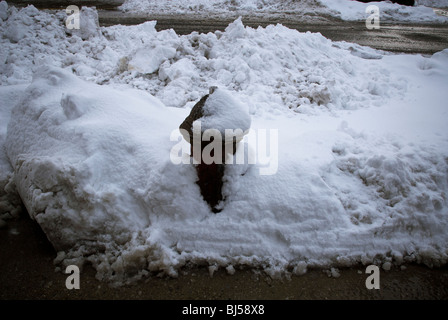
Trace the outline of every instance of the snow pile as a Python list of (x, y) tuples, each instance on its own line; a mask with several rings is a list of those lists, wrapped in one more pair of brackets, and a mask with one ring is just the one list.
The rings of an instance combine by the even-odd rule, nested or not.
[[(0, 53), (0, 84), (14, 84), (29, 83), (33, 73), (40, 65), (48, 64), (60, 67), (73, 66), (80, 75), (95, 77), (108, 72), (116, 66), (113, 53), (105, 47), (104, 39), (93, 21), (84, 19), (85, 23), (81, 23), (81, 29), (72, 36), (66, 37), (71, 31), (65, 27), (65, 20), (67, 16), (64, 9), (53, 14), (38, 10), (33, 6), (29, 6), (19, 10), (12, 6), (7, 9), (7, 18), (0, 26), (1, 41), (2, 49)], [(80, 13), (86, 13), (88, 17), (94, 19), (97, 11), (87, 8)], [(85, 42), (80, 36), (91, 39)], [(86, 63), (87, 59), (91, 63)]]
[(412, 6), (406, 6), (384, 1), (364, 3), (350, 0), (318, 0), (324, 5), (335, 13), (336, 16), (344, 20), (365, 20), (370, 14), (366, 13), (366, 8), (370, 5), (376, 5), (379, 9), (380, 21), (387, 22), (391, 21), (410, 22), (416, 23), (423, 22), (446, 22), (448, 21), (447, 17), (437, 15), (432, 8), (426, 7), (427, 3), (418, 3), (422, 5), (410, 7)]
[[(159, 180), (154, 178), (170, 167), (167, 140), (172, 129), (182, 119), (172, 114), (156, 99), (141, 91), (117, 92), (109, 88), (86, 83), (61, 70), (44, 67), (37, 72), (32, 85), (27, 88), (21, 101), (12, 112), (12, 119), (8, 126), (8, 138), (6, 144), (9, 159), (14, 166), (17, 187), (31, 216), (38, 221), (50, 240), (57, 249), (70, 248), (82, 241), (122, 242), (128, 239), (130, 232), (146, 226), (150, 223), (151, 214), (138, 205), (146, 184)], [(176, 196), (177, 201), (181, 201), (182, 196)], [(181, 171), (188, 168), (175, 168)]]
[[(406, 86), (405, 79), (395, 76), (372, 61), (367, 68), (364, 59), (351, 59), (355, 56), (374, 60), (382, 57), (377, 51), (351, 44), (334, 43), (319, 34), (301, 33), (279, 25), (255, 29), (244, 26), (241, 19), (237, 19), (222, 32), (203, 34), (194, 33), (190, 35), (180, 37), (170, 32), (158, 32), (151, 40), (143, 39), (151, 44), (129, 52), (130, 45), (126, 49), (116, 48), (117, 51), (128, 50), (127, 67), (122, 68), (123, 72), (113, 77), (115, 82), (130, 84), (140, 89), (148, 90), (168, 106), (177, 107), (192, 106), (212, 85), (238, 91), (242, 100), (249, 106), (251, 113), (260, 114), (268, 112), (287, 113), (291, 110), (304, 113), (316, 113), (320, 110), (337, 109), (356, 109), (364, 107), (366, 98), (379, 104), (384, 98), (404, 91)], [(107, 30), (106, 36), (110, 39), (118, 39), (118, 34), (133, 32), (112, 27)], [(157, 54), (149, 55), (145, 60), (140, 52), (155, 52), (154, 45), (159, 42)], [(136, 55), (140, 63), (133, 65)], [(142, 69), (141, 65), (146, 66), (148, 73)]]
[[(180, 268), (189, 264), (207, 265), (213, 270), (223, 267), (231, 274), (242, 265), (261, 268), (273, 276), (289, 273), (301, 274), (314, 267), (339, 268), (359, 263), (396, 264), (414, 262), (436, 265), (446, 264), (448, 256), (448, 199), (448, 133), (445, 120), (448, 71), (448, 49), (427, 58), (419, 55), (393, 55), (348, 43), (333, 43), (319, 34), (301, 33), (279, 25), (256, 29), (245, 27), (239, 18), (223, 32), (179, 36), (171, 30), (156, 32), (154, 21), (131, 27), (117, 26), (105, 28), (86, 40), (75, 34), (66, 34), (63, 15), (52, 15), (29, 7), (19, 11), (10, 7), (0, 28), (3, 63), (1, 67), (1, 136), (11, 168), (4, 155), (0, 158), (8, 175), (0, 181), (11, 190), (15, 185), (29, 213), (40, 225), (59, 253), (55, 262), (66, 264), (92, 262), (99, 279), (124, 283), (154, 272), (176, 276)], [(170, 156), (174, 148), (185, 145), (178, 128), (192, 107), (213, 85), (224, 89), (250, 111), (252, 133), (245, 137), (239, 150), (255, 150), (256, 163), (230, 164), (226, 167), (223, 190), (226, 199), (223, 211), (214, 215), (201, 197), (195, 169), (191, 164), (173, 163)], [(24, 22), (23, 34), (15, 37), (14, 22)], [(270, 175), (259, 175), (266, 164), (274, 166)], [(180, 156), (189, 159), (189, 148), (180, 148)], [(263, 142), (269, 142), (264, 155), (258, 152)], [(221, 105), (229, 105), (231, 99), (222, 94)]]
[(20, 28), (24, 35), (17, 43), (6, 36), (2, 40), (2, 59), (5, 63), (0, 68), (1, 84), (29, 83), (33, 73), (40, 65), (45, 64), (70, 69), (83, 78), (100, 84), (109, 83), (124, 84), (148, 91), (170, 107), (190, 107), (214, 85), (240, 92), (242, 100), (249, 106), (251, 113), (277, 112), (284, 113), (289, 109), (304, 113), (315, 113), (322, 109), (356, 109), (364, 107), (367, 93), (369, 101), (375, 101), (379, 106), (386, 97), (405, 91), (405, 80), (392, 74), (372, 61), (371, 67), (366, 65), (362, 59), (351, 59), (355, 56), (371, 59), (380, 59), (382, 55), (374, 50), (353, 44), (334, 43), (319, 34), (300, 33), (279, 25), (256, 29), (245, 27), (239, 18), (223, 32), (179, 36), (171, 30), (159, 32), (155, 31), (155, 22), (149, 22), (136, 26), (115, 26), (102, 29), (98, 35), (86, 41), (76, 35), (68, 37), (65, 31), (64, 16), (59, 14), (55, 16), (39, 11), (31, 6), (19, 11), (14, 11), (0, 30), (0, 34), (7, 34), (11, 24), (25, 24)]
[(367, 16), (366, 11), (367, 6), (372, 5), (378, 6), (380, 10), (380, 17), (382, 21), (418, 22), (446, 22), (448, 18), (437, 15), (431, 7), (448, 7), (446, 0), (440, 1), (423, 0), (417, 1), (416, 6), (411, 7), (384, 1), (366, 3), (350, 0), (320, 0), (316, 1), (306, 0), (295, 1), (291, 0), (286, 1), (274, 0), (216, 0), (212, 1), (198, 0), (157, 0), (126, 0), (124, 4), (120, 7), (123, 12), (161, 14), (187, 14), (205, 16), (216, 15), (222, 17), (234, 17), (240, 15), (253, 17), (258, 15), (263, 16), (299, 18), (310, 21), (331, 16), (335, 16), (344, 20), (365, 20)]
[(448, 0), (416, 0), (415, 3), (415, 5), (426, 6), (430, 7), (443, 8), (448, 8)]
[(126, 0), (120, 9), (126, 12), (139, 13), (185, 14), (197, 14), (202, 15), (207, 14), (218, 14), (221, 16), (234, 16), (240, 14), (249, 14), (253, 16), (266, 14), (267, 13), (278, 14), (293, 13), (303, 15), (313, 15), (320, 11), (326, 11), (320, 4), (312, 0), (288, 0), (284, 1), (272, 0), (214, 0), (210, 1), (202, 0), (192, 0), (188, 1), (176, 0), (164, 0), (160, 1), (152, 0)]

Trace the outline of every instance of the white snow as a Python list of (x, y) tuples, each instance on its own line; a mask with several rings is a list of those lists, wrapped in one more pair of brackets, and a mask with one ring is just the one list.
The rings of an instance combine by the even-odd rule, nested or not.
[(4, 144), (6, 137), (7, 127), (10, 117), (11, 110), (20, 97), (22, 93), (25, 89), (27, 85), (13, 85), (9, 86), (0, 86), (0, 147), (0, 226), (3, 222), (3, 218), (4, 220), (18, 216), (21, 211), (21, 201), (17, 193), (13, 178), (13, 171), (5, 152), (4, 148)]
[(282, 1), (276, 0), (190, 0), (163, 0), (159, 1), (153, 0), (126, 0), (120, 8), (123, 12), (140, 13), (182, 14), (209, 15), (219, 14), (221, 16), (232, 16), (240, 14), (249, 13), (253, 16), (269, 13), (278, 14), (292, 13), (304, 15), (312, 15), (318, 12), (326, 11), (319, 2), (312, 0), (286, 0)]
[(239, 129), (243, 132), (250, 130), (251, 120), (247, 107), (233, 97), (231, 93), (226, 90), (217, 87), (214, 92), (208, 97), (203, 107), (203, 117), (197, 120), (201, 122), (202, 131), (210, 129), (218, 130), (223, 137), (226, 133), (225, 130), (229, 130), (234, 131)]
[(364, 20), (371, 14), (366, 12), (366, 8), (373, 5), (379, 8), (380, 21), (390, 21), (413, 22), (425, 22), (429, 21), (440, 22), (444, 22), (448, 21), (445, 17), (437, 15), (432, 8), (427, 6), (429, 3), (418, 3), (414, 6), (406, 6), (384, 1), (364, 3), (350, 0), (318, 0), (329, 9), (335, 12), (335, 16), (339, 17), (344, 20)]
[(437, 7), (448, 7), (448, 2), (444, 0), (439, 1), (433, 0), (417, 0), (415, 6), (406, 6), (384, 1), (364, 3), (350, 0), (279, 0), (184, 0), (126, 0), (120, 8), (125, 12), (140, 14), (145, 13), (150, 14), (154, 13), (171, 14), (186, 14), (204, 16), (234, 17), (240, 15), (253, 16), (265, 16), (295, 18), (305, 21), (315, 20), (319, 16), (335, 16), (344, 20), (364, 20), (370, 15), (366, 13), (366, 9), (370, 4), (379, 7), (381, 21), (420, 22), (448, 22), (447, 17), (437, 15), (432, 8)]
[[(360, 263), (381, 265), (385, 269), (408, 262), (424, 263), (431, 266), (446, 264), (448, 255), (448, 133), (447, 120), (448, 49), (427, 57), (419, 55), (394, 55), (354, 44), (330, 41), (319, 34), (302, 33), (277, 25), (254, 29), (246, 27), (239, 18), (221, 32), (180, 36), (171, 30), (157, 32), (153, 21), (136, 26), (99, 28), (89, 23), (93, 36), (85, 39), (65, 32), (65, 12), (56, 14), (40, 11), (31, 6), (20, 10), (10, 7), (6, 10), (7, 18), (0, 24), (1, 136), (7, 155), (1, 154), (1, 186), (16, 187), (31, 217), (37, 221), (59, 253), (55, 262), (67, 264), (90, 262), (97, 269), (97, 278), (122, 283), (154, 272), (176, 276), (180, 268), (191, 263), (208, 266), (211, 274), (223, 267), (232, 275), (242, 265), (261, 268), (273, 277), (287, 273), (302, 274), (314, 267), (329, 268), (336, 277), (340, 268)], [(178, 127), (193, 106), (212, 86), (219, 86), (249, 111), (251, 130), (260, 133), (278, 130), (278, 142), (270, 145), (270, 160), (278, 159), (276, 174), (259, 175), (264, 163), (227, 165), (223, 192), (226, 198), (223, 211), (213, 215), (201, 196), (192, 164), (173, 164), (170, 159), (171, 149), (182, 140)], [(244, 148), (256, 150), (259, 142), (245, 137)]]
[(415, 5), (427, 6), (429, 7), (442, 8), (448, 8), (448, 0), (416, 0), (415, 3)]

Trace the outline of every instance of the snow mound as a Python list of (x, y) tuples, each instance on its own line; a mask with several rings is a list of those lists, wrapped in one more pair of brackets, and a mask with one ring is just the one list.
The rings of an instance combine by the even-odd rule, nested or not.
[(432, 7), (444, 8), (448, 8), (448, 0), (416, 0), (414, 5), (418, 5)]
[(358, 20), (363, 21), (371, 14), (366, 12), (366, 8), (370, 5), (374, 5), (379, 8), (380, 20), (385, 22), (394, 21), (419, 23), (424, 22), (448, 22), (447, 17), (437, 15), (432, 8), (425, 6), (430, 3), (416, 3), (422, 5), (412, 6), (406, 6), (384, 1), (364, 3), (350, 0), (318, 0), (329, 9), (333, 11), (335, 16), (339, 17), (344, 20)]
[(237, 19), (222, 32), (203, 34), (194, 33), (184, 36), (179, 36), (171, 30), (156, 32), (154, 21), (135, 26), (115, 26), (101, 29), (100, 34), (86, 41), (76, 35), (67, 37), (62, 17), (35, 10), (30, 6), (10, 15), (0, 33), (4, 35), (13, 21), (30, 21), (21, 28), (23, 36), (17, 43), (6, 36), (2, 39), (2, 50), (0, 57), (5, 63), (0, 65), (1, 84), (29, 83), (39, 65), (46, 64), (73, 70), (81, 78), (101, 84), (108, 83), (126, 84), (153, 94), (169, 107), (190, 107), (213, 86), (239, 92), (242, 103), (248, 106), (251, 114), (300, 112), (314, 114), (330, 110), (343, 109), (353, 110), (366, 107), (366, 103), (381, 105), (387, 98), (406, 91), (406, 79), (393, 74), (373, 60), (368, 66), (364, 59), (381, 60), (385, 53), (354, 44), (335, 43), (316, 33), (301, 33), (278, 24), (256, 29), (245, 27), (241, 19)]
[(364, 20), (369, 16), (365, 13), (367, 6), (372, 5), (379, 6), (381, 20), (386, 21), (415, 22), (448, 22), (447, 17), (438, 16), (431, 7), (448, 7), (448, 2), (444, 0), (440, 1), (430, 0), (417, 0), (415, 6), (406, 6), (384, 1), (364, 3), (351, 0), (320, 0), (316, 1), (306, 0), (217, 0), (210, 1), (200, 0), (143, 0), (126, 0), (120, 8), (125, 12), (153, 14), (184, 14), (204, 16), (234, 17), (239, 15), (248, 16), (266, 16), (296, 19), (307, 21), (326, 18), (330, 16), (334, 16), (344, 20)]
[[(142, 58), (139, 64), (146, 66), (153, 73), (144, 75), (146, 81), (142, 81), (142, 72), (131, 68), (123, 68), (124, 72), (113, 76), (114, 81), (133, 85), (140, 89), (147, 90), (156, 96), (166, 105), (172, 107), (190, 107), (213, 86), (239, 92), (242, 102), (249, 107), (250, 114), (277, 113), (317, 113), (328, 110), (365, 108), (367, 94), (371, 102), (381, 104), (383, 99), (401, 92), (406, 89), (406, 80), (395, 76), (374, 62), (367, 68), (364, 59), (382, 59), (383, 53), (353, 44), (334, 43), (319, 34), (301, 33), (278, 24), (256, 29), (245, 27), (241, 19), (237, 19), (222, 32), (203, 34), (194, 33), (180, 37), (170, 32), (158, 32), (152, 42), (151, 46), (164, 39), (160, 46), (166, 52), (175, 51), (175, 55), (165, 56), (155, 55), (139, 55), (141, 48), (125, 52), (127, 61), (133, 61), (136, 55)], [(107, 31), (107, 37), (113, 39), (124, 30), (110, 27)]]
[(50, 240), (57, 249), (70, 248), (83, 242), (124, 241), (130, 237), (130, 231), (149, 225), (151, 216), (136, 197), (158, 175), (162, 169), (170, 164), (169, 157), (164, 159), (163, 155), (170, 152), (164, 138), (168, 139), (172, 129), (181, 119), (171, 114), (158, 100), (143, 92), (116, 92), (108, 87), (92, 86), (61, 70), (44, 67), (36, 73), (34, 81), (27, 89), (20, 103), (13, 109), (6, 142), (7, 154), (13, 166), (18, 190), (31, 216), (40, 224)]
[(312, 0), (288, 0), (284, 1), (274, 0), (214, 0), (210, 1), (204, 0), (191, 0), (187, 1), (177, 0), (161, 0), (163, 1), (149, 0), (140, 1), (132, 0), (127, 0), (119, 8), (125, 12), (140, 13), (152, 13), (175, 14), (197, 14), (201, 15), (214, 14), (218, 14), (221, 16), (234, 16), (240, 14), (262, 15), (268, 13), (290, 13), (292, 12), (306, 16), (308, 14), (312, 15), (316, 13), (316, 10), (323, 9), (321, 5)]

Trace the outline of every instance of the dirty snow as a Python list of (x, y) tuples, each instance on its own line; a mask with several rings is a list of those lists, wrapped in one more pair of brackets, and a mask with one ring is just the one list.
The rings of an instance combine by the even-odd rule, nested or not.
[(429, 7), (442, 8), (448, 8), (448, 0), (416, 0), (415, 3), (415, 5), (427, 6)]
[[(91, 262), (96, 269), (98, 278), (119, 283), (158, 273), (176, 276), (182, 266), (193, 264), (210, 266), (212, 271), (222, 268), (233, 274), (242, 265), (261, 268), (272, 276), (305, 273), (307, 269), (316, 267), (334, 270), (359, 263), (385, 265), (418, 262), (432, 266), (446, 264), (448, 252), (448, 130), (446, 124), (446, 111), (448, 72), (448, 49), (429, 57), (418, 55), (394, 55), (353, 44), (333, 42), (318, 34), (296, 32), (278, 24), (256, 29), (245, 27), (243, 20), (237, 19), (223, 32), (180, 36), (171, 30), (156, 32), (155, 21), (135, 26), (116, 26), (91, 30), (88, 39), (65, 33), (64, 12), (54, 14), (37, 10), (31, 6), (20, 10), (2, 5), (0, 30), (1, 136), (6, 152), (1, 157), (2, 214), (10, 214), (14, 207), (4, 209), (5, 189), (12, 195), (17, 189), (31, 217), (37, 221), (58, 252), (55, 263), (69, 264)], [(214, 215), (201, 197), (193, 165), (171, 162), (170, 152), (182, 140), (178, 127), (194, 104), (208, 91), (211, 85), (226, 89), (249, 110), (252, 130), (258, 134), (256, 142), (247, 136), (240, 144), (240, 149), (257, 151), (259, 142), (271, 139), (270, 132), (278, 132), (278, 143), (270, 143), (272, 153), (264, 155), (264, 160), (277, 162), (274, 174), (259, 175), (266, 162), (227, 166), (223, 191), (226, 198), (223, 211)]]
[(392, 21), (409, 22), (419, 23), (420, 22), (448, 22), (448, 17), (437, 15), (430, 5), (433, 3), (421, 1), (416, 3), (414, 6), (406, 6), (384, 1), (364, 3), (350, 0), (318, 0), (327, 8), (334, 12), (333, 15), (344, 20), (365, 20), (369, 13), (366, 12), (367, 7), (372, 5), (377, 6), (379, 10), (380, 20), (384, 22)]
[(417, 1), (414, 6), (406, 6), (384, 1), (364, 3), (351, 0), (285, 0), (215, 0), (211, 1), (201, 0), (126, 0), (120, 8), (123, 12), (138, 14), (181, 14), (229, 17), (234, 17), (239, 15), (271, 17), (294, 18), (304, 21), (316, 20), (325, 16), (333, 16), (345, 20), (364, 20), (370, 15), (366, 13), (366, 9), (370, 4), (378, 7), (380, 11), (380, 17), (382, 21), (421, 22), (447, 22), (448, 18), (435, 13), (432, 7), (448, 7), (448, 2), (444, 0), (440, 1), (424, 0)]

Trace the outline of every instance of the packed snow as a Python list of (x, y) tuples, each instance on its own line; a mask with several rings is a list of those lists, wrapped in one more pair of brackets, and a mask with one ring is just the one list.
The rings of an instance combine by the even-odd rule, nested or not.
[(333, 16), (345, 20), (365, 20), (368, 15), (365, 9), (371, 5), (379, 7), (381, 21), (422, 22), (448, 22), (448, 17), (437, 15), (432, 8), (437, 7), (443, 8), (448, 6), (448, 0), (417, 0), (414, 6), (406, 6), (386, 1), (382, 1), (365, 3), (351, 0), (230, 0), (137, 0), (126, 0), (120, 8), (123, 12), (128, 12), (136, 14), (188, 14), (208, 16), (232, 17), (240, 15), (245, 16), (267, 16), (298, 19), (305, 21), (316, 20)]
[[(172, 30), (156, 32), (154, 21), (135, 26), (97, 27), (95, 9), (83, 8), (92, 30), (69, 34), (65, 27), (66, 12), (43, 12), (31, 6), (19, 10), (2, 2), (0, 33), (1, 116), (0, 137), (6, 153), (1, 155), (1, 201), (2, 217), (17, 209), (17, 205), (4, 202), (19, 194), (29, 214), (40, 226), (58, 252), (55, 263), (65, 265), (91, 263), (97, 271), (97, 278), (116, 283), (124, 283), (152, 274), (177, 276), (183, 266), (204, 265), (216, 270), (223, 267), (232, 275), (241, 266), (260, 268), (272, 276), (304, 273), (310, 268), (334, 269), (358, 264), (399, 265), (412, 261), (432, 266), (446, 265), (448, 254), (448, 132), (447, 120), (448, 48), (431, 56), (392, 54), (345, 42), (333, 42), (316, 33), (301, 33), (278, 24), (256, 29), (244, 26), (244, 20), (237, 19), (222, 32), (179, 36)], [(172, 162), (173, 149), (187, 160), (189, 150), (178, 129), (192, 107), (213, 85), (231, 93), (232, 99), (223, 98), (222, 104), (238, 103), (249, 111), (251, 132), (240, 142), (239, 151), (250, 150), (256, 155), (255, 163), (227, 164), (223, 190), (225, 201), (221, 213), (213, 214), (201, 196), (193, 163)], [(267, 154), (260, 154), (260, 144), (268, 141)], [(265, 166), (271, 166), (270, 174), (260, 174)]]

